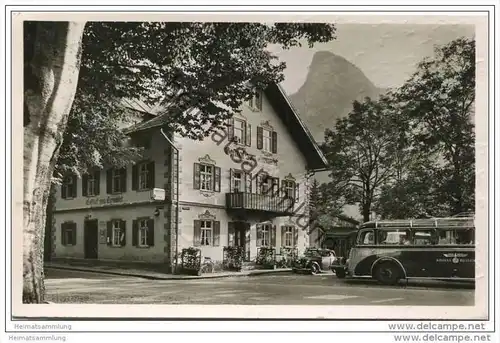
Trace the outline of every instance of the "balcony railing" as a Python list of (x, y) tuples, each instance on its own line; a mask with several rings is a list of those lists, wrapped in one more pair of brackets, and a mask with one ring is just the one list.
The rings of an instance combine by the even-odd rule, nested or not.
[(240, 192), (234, 193), (226, 193), (226, 207), (229, 209), (237, 209), (259, 211), (289, 215), (293, 214), (294, 206), (294, 199), (270, 195), (266, 195)]

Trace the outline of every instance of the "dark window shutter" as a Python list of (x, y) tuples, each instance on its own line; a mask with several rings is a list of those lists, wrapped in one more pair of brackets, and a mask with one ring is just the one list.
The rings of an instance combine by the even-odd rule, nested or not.
[(121, 192), (126, 192), (127, 190), (127, 170), (126, 168), (122, 168), (120, 172), (121, 180)]
[(112, 221), (108, 221), (107, 224), (107, 244), (108, 246), (112, 245), (112, 229)]
[(257, 128), (257, 149), (259, 149), (259, 150), (263, 148), (263, 128), (259, 126)]
[(256, 242), (256, 246), (261, 246), (262, 240), (262, 226), (258, 225), (256, 229), (256, 238), (257, 238)]
[(63, 183), (61, 185), (61, 197), (62, 199), (66, 199), (67, 197), (66, 193), (66, 189), (67, 189), (65, 185), (64, 181), (63, 179)]
[(230, 193), (236, 192), (236, 190), (234, 188), (234, 172), (232, 168), (231, 167), (229, 171), (230, 177), (229, 176), (230, 186)]
[(153, 188), (155, 187), (155, 162), (153, 161), (148, 163), (148, 188), (152, 189)]
[(295, 248), (298, 244), (298, 228), (294, 226), (293, 229), (293, 245)]
[(193, 239), (194, 237), (193, 245), (196, 246), (200, 246), (201, 244), (201, 221), (199, 220), (194, 220), (194, 232)]
[(113, 168), (112, 170), (111, 168), (106, 171), (106, 188), (107, 194), (111, 194), (112, 192), (112, 176)]
[(277, 144), (278, 142), (277, 137), (277, 133), (278, 132), (274, 131), (272, 133), (272, 145), (271, 147), (272, 151), (270, 152), (274, 153), (277, 153)]
[(271, 246), (274, 247), (276, 246), (276, 225), (273, 225), (271, 231), (270, 236), (271, 234)]
[(299, 200), (299, 185), (300, 185), (299, 183), (295, 183), (294, 189), (295, 193), (295, 201), (298, 202)]
[(227, 120), (227, 124), (228, 140), (231, 141), (234, 135), (234, 118), (233, 120), (232, 118)]
[(138, 165), (134, 164), (132, 167), (132, 190), (138, 190)]
[(245, 138), (245, 145), (250, 147), (251, 145), (251, 124), (247, 123), (246, 123), (246, 127), (245, 134), (246, 132)]
[(77, 241), (76, 231), (77, 227), (77, 224), (76, 223), (72, 223), (71, 226), (72, 236), (72, 240), (71, 244), (74, 245), (76, 245)]
[(281, 245), (282, 247), (286, 246), (285, 243), (286, 243), (285, 236), (285, 231), (286, 227), (285, 226), (281, 226)]
[(213, 246), (219, 246), (220, 244), (220, 221), (214, 221), (213, 224)]
[(88, 185), (88, 174), (84, 174), (82, 177), (82, 196), (87, 196), (88, 194), (88, 189), (87, 191)]
[(66, 226), (67, 227), (66, 223), (62, 223), (61, 226), (61, 243), (64, 247), (67, 244), (65, 239), (66, 235), (65, 237)]
[(278, 197), (280, 192), (279, 186), (280, 184), (280, 179), (278, 178), (276, 178), (272, 181), (274, 181), (273, 190), (273, 196)]
[[(235, 231), (234, 222), (228, 222), (228, 243), (227, 241), (228, 246), (234, 246), (236, 242), (235, 241)], [(231, 244), (231, 242), (230, 237), (232, 236), (233, 238), (233, 244)]]
[(73, 184), (72, 193), (72, 197), (75, 198), (77, 197), (77, 192), (78, 194), (77, 190), (78, 186), (77, 188), (77, 177), (76, 175), (72, 175)]
[(252, 178), (251, 173), (245, 173), (245, 192), (247, 193), (251, 193), (252, 191)]
[(100, 170), (94, 172), (95, 184), (94, 194), (97, 195), (101, 194), (100, 193), (100, 174), (101, 174)]
[(255, 108), (256, 108), (261, 111), (262, 111), (263, 93), (261, 90), (256, 90), (255, 97)]
[(149, 219), (148, 222), (148, 229), (147, 242), (148, 246), (154, 246), (154, 219)]
[(200, 189), (200, 164), (198, 163), (194, 163), (193, 176), (193, 188), (196, 189)]
[(213, 177), (214, 183), (214, 188), (213, 188), (215, 192), (220, 192), (221, 186), (221, 168), (219, 167), (214, 167), (214, 179)]
[(139, 231), (138, 226), (138, 222), (137, 220), (133, 220), (132, 223), (132, 246), (138, 246), (138, 237)]
[(126, 221), (122, 220), (120, 222), (121, 235), (120, 236), (121, 242), (121, 246), (125, 246), (126, 244)]

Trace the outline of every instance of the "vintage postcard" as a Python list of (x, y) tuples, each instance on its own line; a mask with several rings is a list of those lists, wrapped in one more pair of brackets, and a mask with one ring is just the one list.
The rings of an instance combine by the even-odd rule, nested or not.
[[(405, 320), (487, 320), (489, 315), (490, 273), (488, 150), (489, 138), (489, 21), (488, 12), (404, 13), (323, 11), (297, 12), (168, 12), (80, 12), (67, 9), (63, 12), (12, 12), (12, 111), (25, 116), (12, 115), (12, 188), (22, 192), (12, 192), (12, 316), (30, 318), (282, 319)], [(342, 327), (354, 329), (357, 322), (345, 322)]]

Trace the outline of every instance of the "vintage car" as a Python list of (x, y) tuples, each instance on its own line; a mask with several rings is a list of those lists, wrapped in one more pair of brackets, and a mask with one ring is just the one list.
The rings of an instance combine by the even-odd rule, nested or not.
[(336, 256), (334, 251), (329, 249), (307, 248), (302, 256), (298, 257), (294, 262), (292, 268), (293, 273), (307, 272), (313, 274), (317, 274), (331, 269), (331, 265), (335, 262)]

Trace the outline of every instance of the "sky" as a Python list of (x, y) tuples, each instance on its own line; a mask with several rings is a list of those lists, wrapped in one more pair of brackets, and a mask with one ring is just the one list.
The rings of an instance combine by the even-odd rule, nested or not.
[(365, 74), (377, 87), (386, 88), (399, 87), (408, 79), (415, 70), (416, 64), (427, 56), (432, 56), (435, 45), (445, 44), (454, 39), (464, 36), (470, 38), (474, 37), (474, 25), (413, 24), (337, 24), (337, 39), (333, 42), (317, 45), (311, 49), (307, 46), (287, 50), (283, 50), (276, 45), (269, 48), (288, 64), (285, 73), (285, 81), (281, 84), (288, 94), (295, 93), (305, 80), (312, 57), (316, 51), (330, 51), (345, 58), (362, 70)]

